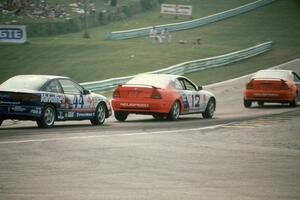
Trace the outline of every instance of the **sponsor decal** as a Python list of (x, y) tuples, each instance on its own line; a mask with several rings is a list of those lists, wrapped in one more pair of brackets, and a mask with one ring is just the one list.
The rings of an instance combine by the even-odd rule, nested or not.
[(254, 96), (259, 97), (278, 97), (279, 95), (278, 94), (266, 93), (255, 93)]
[(135, 103), (120, 103), (120, 106), (124, 107), (139, 108), (149, 108), (149, 104), (145, 104)]
[(19, 105), (22, 103), (18, 102), (4, 101), (0, 101), (0, 104), (6, 104), (15, 105)]
[(184, 106), (184, 110), (187, 111), (189, 110), (189, 107), (188, 98), (186, 94), (182, 92), (181, 94)]
[(41, 108), (37, 107), (35, 108), (31, 110), (30, 109), (30, 113), (37, 115), (40, 115), (41, 113)]
[(99, 96), (94, 96), (92, 99), (93, 103), (93, 107), (96, 107), (101, 100), (102, 102), (102, 98), (98, 97)]
[(58, 103), (60, 104), (65, 102), (65, 97), (62, 95), (50, 94), (42, 93), (41, 96), (41, 102), (46, 103)]
[(69, 118), (73, 118), (74, 116), (74, 112), (67, 112), (66, 114), (65, 112), (65, 117)]
[(23, 112), (27, 109), (26, 108), (19, 106), (15, 106), (11, 108), (11, 111), (19, 112)]
[(33, 102), (38, 101), (39, 97), (36, 95), (32, 94), (28, 94), (24, 93), (23, 95), (23, 93), (19, 94), (20, 93), (16, 93), (12, 94), (11, 98), (16, 101), (31, 101)]
[(64, 119), (64, 113), (60, 111), (58, 114), (58, 119)]
[(89, 107), (93, 107), (93, 99), (90, 95), (89, 97), (88, 95), (87, 100)]
[(77, 113), (77, 117), (90, 117), (94, 116), (94, 113)]

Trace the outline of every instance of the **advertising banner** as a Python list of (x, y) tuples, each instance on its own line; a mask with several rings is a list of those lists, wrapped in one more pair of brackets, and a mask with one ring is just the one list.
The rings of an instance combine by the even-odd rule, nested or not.
[(27, 39), (26, 28), (26, 26), (22, 25), (0, 25), (0, 42), (13, 43), (25, 43)]
[(191, 5), (187, 5), (171, 4), (161, 4), (161, 14), (170, 14), (183, 15), (187, 15), (191, 16), (192, 14), (192, 7)]

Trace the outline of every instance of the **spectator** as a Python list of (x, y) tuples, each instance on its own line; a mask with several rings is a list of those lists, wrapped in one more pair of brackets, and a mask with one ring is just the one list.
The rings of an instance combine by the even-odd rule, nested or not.
[(168, 30), (167, 28), (164, 28), (161, 33), (161, 38), (162, 42), (169, 42), (167, 43), (171, 42), (171, 35)]
[(149, 37), (153, 43), (157, 42), (161, 43), (162, 41), (162, 39), (158, 33), (156, 27), (154, 27), (150, 30), (149, 35)]

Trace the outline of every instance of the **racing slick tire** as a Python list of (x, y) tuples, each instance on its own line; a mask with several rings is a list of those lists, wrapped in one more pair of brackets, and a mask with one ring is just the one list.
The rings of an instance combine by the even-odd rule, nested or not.
[(102, 101), (101, 103), (99, 103), (96, 109), (94, 118), (90, 120), (92, 125), (102, 125), (104, 122), (106, 118), (106, 107)]
[(250, 108), (252, 104), (252, 101), (244, 99), (244, 107), (246, 108)]
[(47, 105), (43, 108), (40, 119), (37, 120), (37, 123), (38, 127), (43, 128), (49, 128), (53, 126), (56, 118), (56, 112), (55, 108), (51, 105)]
[(215, 100), (212, 98), (211, 98), (208, 103), (206, 109), (204, 113), (202, 113), (203, 118), (211, 119), (213, 116), (215, 111), (216, 105)]
[(165, 115), (160, 113), (156, 113), (152, 115), (154, 119), (159, 120), (163, 120), (165, 117)]
[(122, 122), (126, 120), (128, 116), (128, 113), (120, 111), (114, 111), (114, 115), (115, 117), (118, 121), (122, 121)]
[(171, 121), (176, 121), (178, 118), (180, 114), (180, 105), (179, 101), (175, 101), (169, 113), (168, 114), (167, 119)]
[(263, 107), (264, 106), (264, 102), (258, 101), (260, 102), (257, 102), (260, 107)]
[(296, 107), (297, 106), (297, 102), (296, 97), (294, 100), (289, 103), (290, 107)]

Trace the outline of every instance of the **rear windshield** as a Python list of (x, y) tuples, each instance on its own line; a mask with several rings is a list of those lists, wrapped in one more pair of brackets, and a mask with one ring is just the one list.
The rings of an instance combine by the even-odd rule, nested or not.
[(291, 75), (288, 71), (276, 70), (260, 70), (262, 71), (258, 71), (253, 77), (254, 78), (263, 78), (274, 79), (272, 78), (277, 79), (281, 79), (288, 80), (292, 79)]
[(170, 83), (172, 79), (170, 77), (166, 76), (159, 75), (155, 74), (149, 74), (145, 75), (139, 75), (128, 81), (126, 84), (135, 85), (147, 85), (162, 88), (166, 88)]
[(44, 84), (48, 79), (45, 77), (34, 76), (28, 75), (22, 75), (20, 76), (15, 76), (2, 83), (0, 86), (1, 89), (22, 89), (35, 90), (39, 90)]

